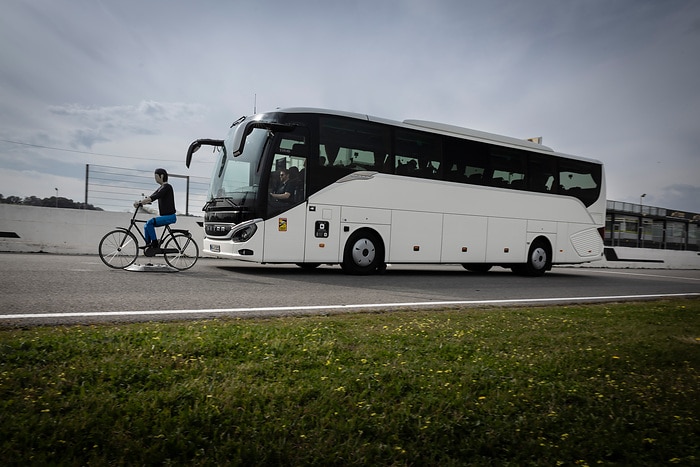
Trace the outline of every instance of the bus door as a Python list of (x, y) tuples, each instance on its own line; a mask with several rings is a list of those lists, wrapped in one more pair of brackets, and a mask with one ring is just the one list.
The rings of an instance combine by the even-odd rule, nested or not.
[(279, 133), (273, 142), (267, 177), (268, 192), (267, 211), (265, 218), (263, 262), (302, 262), (304, 255), (304, 241), (306, 226), (306, 211), (305, 207), (307, 180), (306, 169), (308, 157), (308, 138), (304, 129), (299, 128), (293, 132)]

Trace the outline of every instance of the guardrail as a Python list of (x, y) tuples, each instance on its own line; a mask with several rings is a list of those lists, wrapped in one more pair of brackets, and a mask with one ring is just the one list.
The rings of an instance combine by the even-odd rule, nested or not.
[[(38, 252), (68, 254), (97, 254), (99, 241), (108, 231), (118, 226), (127, 227), (133, 212), (115, 212), (54, 208), (0, 204), (0, 252)], [(202, 217), (178, 215), (177, 228), (186, 229), (192, 232), (201, 252), (203, 236)], [(150, 215), (139, 216), (147, 220)]]

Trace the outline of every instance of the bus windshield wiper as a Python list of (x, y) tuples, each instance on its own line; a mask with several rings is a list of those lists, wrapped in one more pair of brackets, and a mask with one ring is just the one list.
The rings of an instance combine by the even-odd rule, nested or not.
[(219, 204), (219, 202), (223, 203), (227, 203), (229, 206), (234, 207), (239, 207), (242, 205), (237, 204), (227, 197), (216, 197), (218, 198), (213, 198), (205, 203), (202, 210), (204, 211), (211, 206), (218, 207), (215, 205)]

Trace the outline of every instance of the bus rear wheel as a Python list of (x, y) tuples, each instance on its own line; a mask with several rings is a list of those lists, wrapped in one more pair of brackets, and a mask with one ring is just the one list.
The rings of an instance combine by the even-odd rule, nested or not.
[(492, 264), (482, 263), (463, 263), (462, 266), (466, 270), (477, 273), (486, 273), (492, 268)]
[(362, 230), (351, 235), (347, 242), (344, 250), (343, 261), (340, 265), (345, 273), (357, 275), (368, 274), (378, 271), (383, 263), (384, 257), (383, 246), (380, 239), (376, 233), (368, 230)]
[(539, 239), (534, 241), (530, 247), (527, 258), (527, 262), (525, 264), (515, 265), (512, 269), (515, 273), (528, 276), (542, 276), (547, 270), (551, 269), (551, 264), (552, 260), (551, 249), (546, 241)]

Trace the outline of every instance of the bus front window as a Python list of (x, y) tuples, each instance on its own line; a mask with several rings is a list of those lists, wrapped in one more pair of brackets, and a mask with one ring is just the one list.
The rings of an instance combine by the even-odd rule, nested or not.
[(254, 129), (247, 139), (242, 154), (236, 157), (231, 157), (231, 144), (236, 127), (234, 127), (226, 140), (214, 169), (208, 195), (208, 201), (225, 199), (237, 206), (243, 206), (254, 207), (260, 182), (260, 161), (268, 136), (268, 131), (264, 129)]
[(306, 182), (307, 148), (306, 140), (303, 136), (298, 134), (284, 133), (278, 138), (273, 156), (273, 161), (271, 169), (268, 188), (270, 195), (268, 206), (268, 217), (271, 217), (305, 200), (306, 194)]

